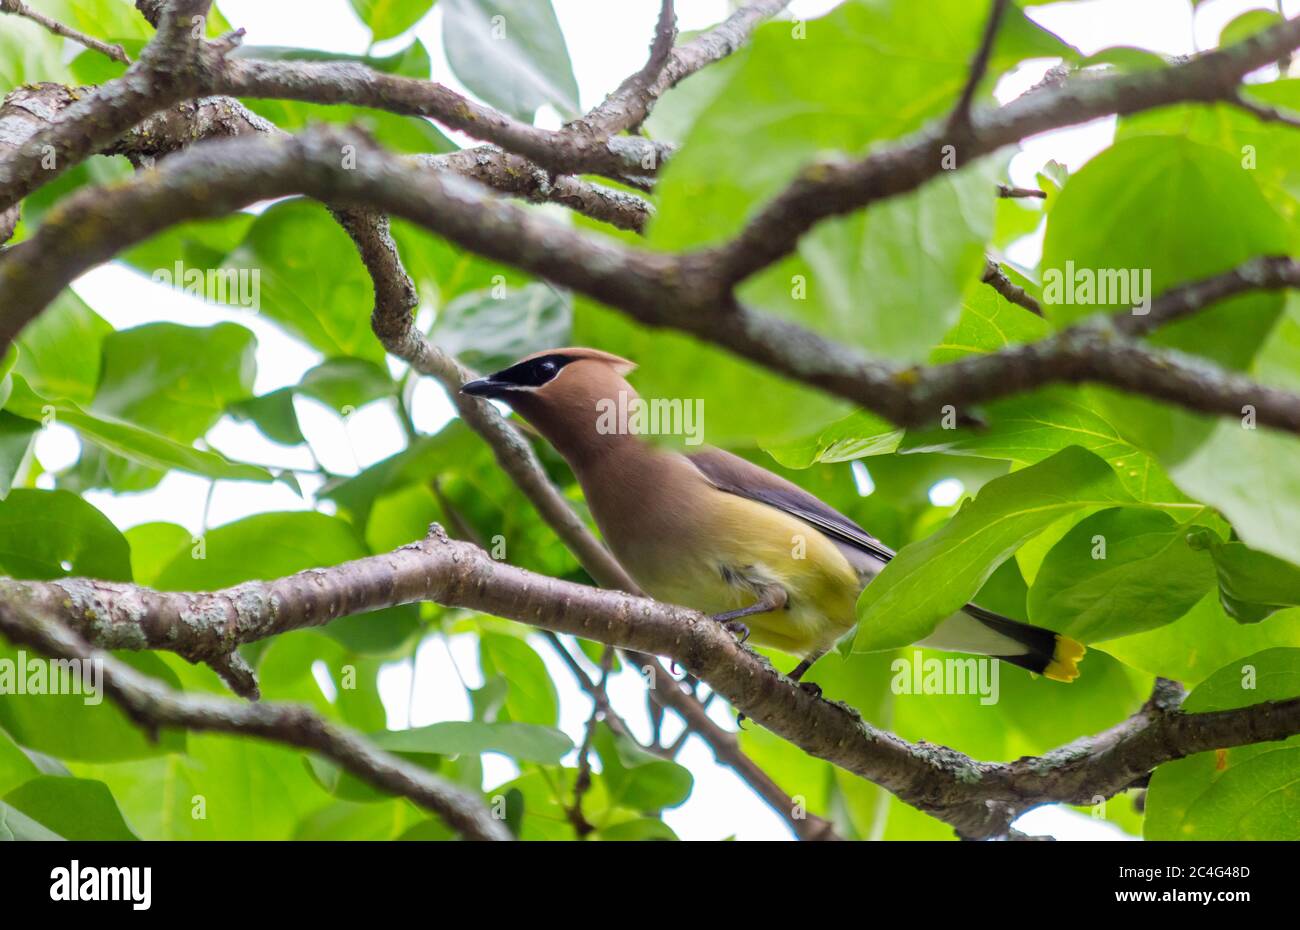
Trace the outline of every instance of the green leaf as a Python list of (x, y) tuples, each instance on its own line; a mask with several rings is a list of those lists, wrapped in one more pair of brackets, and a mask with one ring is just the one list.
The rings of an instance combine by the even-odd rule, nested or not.
[(235, 401), (225, 411), (238, 422), (253, 422), (263, 434), (273, 441), (286, 445), (298, 445), (306, 441), (301, 431), (293, 401), (294, 388), (283, 388), (260, 396)]
[(1214, 583), (1213, 566), (1208, 554), (1192, 548), (1187, 541), (1189, 531), (1163, 512), (1122, 507), (1104, 510), (1078, 523), (1053, 547), (1042, 564), (1028, 598), (1029, 619), (1036, 625), (1047, 627), (1087, 643), (1139, 632), (1175, 621), (1193, 607)]
[(937, 364), (946, 363), (975, 354), (982, 354), (1001, 350), (1009, 346), (1035, 342), (1049, 334), (1050, 328), (1046, 321), (1011, 303), (990, 287), (976, 281), (964, 292), (960, 318), (939, 344), (933, 348), (929, 361)]
[(479, 638), (480, 663), (485, 679), (498, 674), (507, 680), (509, 686), (504, 709), (511, 721), (554, 727), (558, 719), (558, 698), (555, 686), (541, 658), (529, 644), (519, 637), (484, 631)]
[(888, 422), (870, 413), (859, 411), (805, 437), (764, 447), (780, 464), (788, 468), (801, 469), (819, 463), (842, 462), (895, 451), (904, 432), (891, 426)]
[(1174, 623), (1145, 632), (1108, 641), (1102, 648), (1126, 664), (1152, 674), (1194, 685), (1224, 665), (1244, 656), (1273, 647), (1300, 647), (1300, 610), (1288, 610), (1278, 613), (1266, 623), (1244, 624), (1235, 621), (1224, 612), (1216, 592), (1210, 592), (1190, 611)]
[(217, 453), (193, 448), (134, 425), (85, 413), (78, 405), (64, 401), (51, 401), (34, 393), (20, 376), (14, 374), (14, 391), (8, 403), (9, 411), (29, 419), (43, 419), (51, 411), (60, 423), (71, 427), (108, 451), (143, 465), (164, 470), (176, 469), (212, 478), (269, 482), (275, 479), (268, 471), (256, 466), (231, 462)]
[(260, 270), (260, 311), (329, 357), (350, 355), (383, 364), (384, 352), (370, 328), (368, 308), (373, 305), (373, 287), (350, 239), (320, 204), (300, 199), (278, 203), (261, 214), (251, 226), (245, 239), (227, 259), (226, 265)]
[(112, 333), (104, 340), (102, 377), (90, 411), (94, 414), (131, 423), (181, 443), (192, 443), (214, 425), (231, 402), (250, 396), (256, 371), (256, 338), (247, 328), (226, 322), (204, 329), (161, 322)]
[(358, 15), (371, 29), (373, 41), (377, 42), (397, 36), (409, 29), (428, 13), (435, 0), (350, 0), (352, 6)]
[(366, 804), (344, 801), (337, 801), (304, 817), (291, 838), (298, 841), (379, 841), (409, 838), (405, 835), (420, 823), (428, 823), (421, 811), (403, 799), (374, 804)]
[(35, 436), (39, 428), (39, 424), (30, 420), (18, 417), (6, 411), (0, 411), (0, 500), (8, 495)]
[(113, 328), (69, 289), (64, 289), (50, 306), (23, 329), (17, 340), (19, 350), (14, 369), (40, 395), (87, 405), (94, 396), (101, 369), (101, 349), (106, 337), (113, 332)]
[(5, 796), (4, 802), (67, 839), (78, 840), (134, 840), (138, 839), (127, 824), (107, 786), (99, 781), (64, 777), (40, 776), (25, 783)]
[[(1300, 738), (1292, 737), (1284, 742), (1247, 745), (1216, 752), (1203, 753), (1160, 766), (1153, 775), (1148, 793), (1145, 838), (1155, 840), (1300, 840), (1300, 819), (1293, 814), (1300, 797)], [(1272, 649), (1253, 654), (1216, 671), (1189, 695), (1182, 707), (1188, 713), (1222, 711), (1265, 702), (1293, 699), (1300, 691), (1300, 649)]]
[(442, 349), (471, 367), (485, 371), (496, 371), (535, 351), (569, 344), (571, 340), (572, 302), (570, 297), (547, 285), (535, 283), (508, 290), (499, 296), (496, 290), (465, 293), (454, 299), (439, 312), (430, 336)]
[(1220, 34), (1219, 43), (1221, 47), (1235, 44), (1284, 21), (1282, 15), (1275, 10), (1250, 10), (1238, 16), (1225, 25)]
[(1018, 465), (1034, 464), (1068, 446), (1077, 444), (1109, 462), (1127, 491), (1142, 501), (1178, 502), (1186, 499), (1152, 457), (1127, 440), (1111, 420), (1103, 401), (1087, 388), (1050, 387), (991, 404), (983, 411), (988, 425), (980, 428), (938, 429), (909, 431), (900, 445), (905, 452), (938, 452), (1006, 459)]
[[(1287, 252), (1289, 239), (1285, 224), (1261, 191), (1252, 171), (1242, 170), (1241, 157), (1182, 138), (1143, 136), (1122, 140), (1074, 174), (1050, 212), (1043, 252), (1044, 309), (1052, 323), (1064, 325), (1098, 312), (1131, 312), (1131, 306), (1180, 284), (1223, 272), (1252, 257)], [(1203, 312), (1161, 328), (1150, 340), (1240, 370), (1249, 366), (1282, 312), (1281, 294), (1257, 292), (1221, 302)], [(1179, 465), (1207, 438), (1213, 422), (1151, 400), (1105, 391), (1107, 415), (1127, 439), (1155, 455), (1183, 491), (1209, 503), (1186, 478), (1180, 478)], [(1081, 288), (1090, 282), (1096, 285), (1088, 303)], [(1206, 237), (1207, 222), (1215, 233)]]
[(593, 742), (602, 764), (600, 778), (608, 788), (611, 806), (617, 805), (640, 811), (651, 812), (677, 806), (688, 798), (693, 787), (693, 778), (689, 770), (674, 762), (650, 754), (625, 737), (617, 736), (602, 723), (597, 729)]
[(998, 565), (1010, 557), (1019, 546), (1060, 517), (1088, 506), (1123, 504), (1133, 502), (1108, 465), (1094, 455), (1077, 447), (1068, 447), (1043, 462), (990, 482), (939, 531), (902, 549), (860, 596), (857, 609), (859, 622), (853, 651), (875, 651), (911, 644), (927, 636), (937, 624), (967, 603)]
[(176, 286), (183, 286), (185, 270), (220, 268), (228, 255), (238, 246), (255, 220), (255, 215), (248, 213), (234, 213), (220, 218), (187, 222), (172, 227), (123, 252), (120, 259), (152, 279), (169, 282)]
[(1300, 606), (1300, 568), (1288, 562), (1252, 549), (1237, 541), (1222, 542), (1215, 533), (1203, 529), (1192, 536), (1192, 544), (1209, 552), (1213, 560), (1218, 580), (1220, 601), (1227, 614), (1242, 623), (1255, 623), (1284, 608)]
[(372, 735), (372, 740), (381, 747), (396, 752), (452, 755), (496, 752), (519, 760), (555, 765), (573, 748), (573, 742), (567, 735), (551, 727), (506, 722), (496, 723), (447, 721), (426, 726), (398, 731), (387, 731)]
[(136, 583), (148, 587), (154, 586), (162, 570), (184, 549), (188, 549), (195, 544), (189, 530), (176, 524), (164, 522), (151, 522), (138, 525), (127, 530), (124, 535), (130, 547), (131, 570)]
[(1253, 548), (1292, 562), (1300, 562), (1300, 537), (1294, 531), (1295, 521), (1300, 519), (1300, 471), (1293, 466), (1300, 454), (1300, 438), (1264, 429), (1244, 428), (1244, 423), (1229, 419), (1210, 424), (1208, 438), (1198, 447), (1168, 467), (1170, 476), (1180, 488), (1197, 499), (1218, 509), (1233, 526), (1243, 541)]
[(41, 774), (38, 768), (22, 749), (4, 730), (0, 728), (0, 796), (28, 780)]
[[(17, 680), (0, 703), (0, 725), (22, 746), (65, 760), (115, 761), (150, 757), (185, 750), (186, 738), (184, 731), (163, 730), (156, 742), (105, 697), (92, 665), (87, 682), (77, 677), (68, 666), (54, 666), (46, 658), (29, 651), (16, 649), (0, 638), (0, 655), (25, 685), (26, 693), (15, 693)], [(181, 687), (178, 678), (155, 653), (138, 653), (117, 652), (112, 655), (144, 674), (174, 688)], [(38, 686), (46, 693), (32, 693)]]
[(0, 841), (57, 841), (63, 838), (11, 806), (0, 800)]
[(579, 115), (579, 94), (564, 36), (549, 0), (442, 0), (443, 40), (448, 62), (461, 83), (484, 102), (520, 120), (531, 123), (538, 107), (551, 104), (565, 120)]
[(334, 358), (326, 361), (308, 371), (295, 389), (297, 393), (316, 399), (338, 412), (349, 413), (375, 400), (395, 394), (397, 387), (385, 367), (370, 360), (354, 358)]
[(61, 53), (62, 41), (38, 25), (23, 18), (7, 15), (0, 36), (0, 86), (8, 91), (21, 86), (46, 81), (66, 83), (68, 78), (67, 69), (62, 63)]
[(0, 571), (12, 577), (48, 580), (73, 576), (90, 577), (118, 581), (131, 581), (129, 545), (116, 527), (93, 506), (70, 492), (15, 488), (0, 504)]

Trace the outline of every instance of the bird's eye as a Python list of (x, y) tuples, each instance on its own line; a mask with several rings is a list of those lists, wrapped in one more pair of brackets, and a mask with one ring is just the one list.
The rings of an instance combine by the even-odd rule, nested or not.
[(549, 374), (553, 373), (557, 370), (557, 366), (555, 362), (550, 360), (543, 360), (539, 366), (540, 370), (544, 373)]

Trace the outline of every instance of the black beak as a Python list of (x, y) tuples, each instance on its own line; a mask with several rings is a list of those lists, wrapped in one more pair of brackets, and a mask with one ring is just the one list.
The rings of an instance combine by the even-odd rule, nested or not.
[(474, 396), (490, 398), (503, 398), (509, 391), (511, 386), (505, 382), (494, 380), (491, 376), (466, 383), (460, 389), (462, 393)]

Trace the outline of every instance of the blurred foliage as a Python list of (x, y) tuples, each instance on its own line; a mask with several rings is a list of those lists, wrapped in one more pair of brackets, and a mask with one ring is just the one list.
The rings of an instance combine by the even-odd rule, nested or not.
[[(1142, 704), (1157, 674), (1192, 685), (1188, 710), (1217, 710), (1300, 694), (1300, 440), (1086, 386), (1054, 386), (985, 405), (983, 429), (901, 429), (681, 334), (653, 329), (396, 220), (392, 234), (420, 295), (419, 325), (468, 364), (487, 371), (548, 345), (591, 344), (642, 363), (632, 380), (645, 395), (704, 399), (708, 439), (796, 481), (901, 552), (862, 598), (857, 638), (815, 665), (808, 678), (883, 729), (995, 761), (1042, 752), (1118, 723)], [(514, 564), (557, 577), (590, 581), (467, 426), (455, 418), (423, 434), (409, 417), (416, 379), (386, 356), (370, 330), (371, 284), (348, 238), (319, 203), (289, 198), (256, 211), (177, 226), (119, 255), (119, 265), (165, 284), (191, 271), (259, 274), (257, 306), (228, 299), (231, 320), (114, 325), (70, 289), (23, 332), (0, 372), (0, 572), (18, 578), (97, 577), (179, 591), (221, 588), (388, 551), (422, 537), (434, 521)], [(916, 192), (817, 226), (788, 258), (744, 284), (745, 301), (895, 363), (943, 363), (1037, 340), (1094, 312), (1125, 312), (1125, 305), (1048, 302), (1044, 320), (978, 283), (984, 255), (1041, 232), (1042, 262), (1008, 272), (1041, 301), (1049, 273), (1075, 268), (1149, 269), (1152, 293), (1300, 244), (1300, 133), (1225, 105), (1187, 105), (1119, 119), (1115, 144), (1071, 174), (1054, 161), (1035, 167), (1046, 200), (996, 200), (1009, 152), (944, 175)], [(300, 702), (475, 792), (523, 839), (605, 839), (675, 839), (664, 813), (689, 805), (698, 773), (601, 724), (592, 731), (593, 776), (577, 817), (572, 809), (587, 707), (545, 641), (521, 624), (420, 604), (352, 617), (244, 647), (268, 699)], [(763, 25), (751, 45), (664, 95), (645, 131), (681, 146), (656, 186), (648, 247), (673, 250), (722, 242), (787, 183), (822, 160), (859, 155), (942, 117), (960, 94), (987, 10), (967, 0), (849, 0), (818, 21)], [(250, 738), (165, 731), (152, 742), (109, 701), (6, 695), (0, 702), (0, 837), (451, 839), (449, 830), (411, 803), (377, 791), (323, 759)], [(452, 74), (481, 100), (527, 122), (549, 109), (569, 120), (581, 111), (568, 49), (551, 3), (521, 0), (333, 0), (350, 6), (372, 41), (361, 56), (304, 48), (245, 47), (238, 54), (281, 59), (355, 61), (398, 76), (430, 78), (434, 57), (414, 32), (436, 15)], [(1300, 752), (1296, 739), (1171, 762), (1155, 772), (1143, 815), (1124, 797), (1089, 812), (1149, 838), (1297, 838), (1294, 807)], [(997, 700), (911, 688), (907, 668), (943, 656), (909, 645), (967, 599), (1097, 644), (1069, 687), (998, 665)], [(757, 727), (741, 732), (741, 746), (802, 806), (856, 839), (952, 839), (948, 827)], [(1229, 300), (1152, 338), (1282, 387), (1300, 390), (1300, 300), (1260, 293)], [(322, 405), (343, 422), (361, 408), (386, 407), (407, 430), (403, 449), (346, 474), (231, 460), (212, 445), (213, 430), (235, 420), (289, 450), (312, 453), (303, 402)], [(256, 513), (216, 527), (157, 521), (121, 528), (107, 515), (177, 472), (228, 485), (279, 480), (298, 490), (301, 510)], [(0, 88), (38, 81), (101, 83), (124, 68), (10, 16), (0, 23)], [(979, 97), (1024, 60), (1050, 58), (1121, 72), (1165, 66), (1150, 50), (1111, 48), (1087, 58), (1025, 16), (1029, 1), (1010, 8)], [(457, 147), (427, 119), (286, 101), (245, 101), (288, 132), (318, 120), (361, 122), (381, 144), (400, 152), (447, 152)], [(467, 712), (416, 723), (381, 670), (425, 668), (425, 650), (470, 643), (478, 665), (457, 670)], [(48, 0), (46, 12), (136, 54), (152, 32), (127, 0)], [(124, 159), (93, 158), (26, 199), (19, 241), (68, 193), (130, 174)], [(313, 360), (293, 383), (260, 383), (253, 312)], [(215, 673), (162, 652), (118, 656), (174, 689), (224, 695)], [(34, 438), (55, 424), (77, 433), (79, 460), (50, 472), (33, 453)], [(1284, 78), (1249, 85), (1252, 99), (1300, 111), (1300, 81)], [(585, 516), (573, 475), (550, 449), (537, 445), (546, 471)], [(1225, 42), (1267, 27), (1274, 15), (1257, 10), (1225, 26)], [(539, 207), (595, 236), (639, 241), (587, 219)], [(566, 642), (588, 676), (600, 676), (598, 645)], [(960, 482), (957, 503), (931, 502), (939, 481)], [(209, 34), (231, 28), (217, 10)], [(23, 658), (0, 640), (0, 660)]]

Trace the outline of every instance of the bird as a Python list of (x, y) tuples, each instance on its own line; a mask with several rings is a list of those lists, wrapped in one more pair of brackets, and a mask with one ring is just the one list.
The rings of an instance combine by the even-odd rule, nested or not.
[[(707, 613), (742, 639), (800, 658), (788, 676), (796, 682), (857, 623), (856, 604), (859, 595), (896, 553), (859, 525), (796, 484), (728, 451), (705, 446), (686, 452), (656, 444), (632, 428), (612, 428), (611, 406), (626, 410), (639, 395), (626, 379), (636, 366), (632, 361), (594, 348), (569, 347), (538, 351), (492, 374), (462, 385), (463, 394), (503, 401), (549, 443), (570, 465), (598, 528), (617, 561), (649, 597)], [(990, 656), (1058, 681), (1074, 681), (1085, 647), (1066, 636), (969, 604), (943, 621), (919, 646)]]

